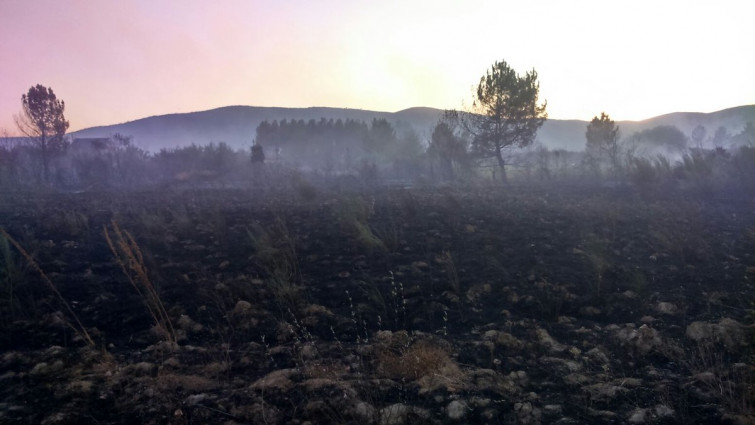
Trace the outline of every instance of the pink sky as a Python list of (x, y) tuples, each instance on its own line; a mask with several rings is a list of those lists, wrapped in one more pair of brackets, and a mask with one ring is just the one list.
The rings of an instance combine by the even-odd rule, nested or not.
[(4, 61), (0, 81), (0, 131), (16, 132), (12, 116), (20, 111), (20, 96), (36, 83), (50, 86), (65, 103), (71, 130), (117, 123), (153, 115), (201, 110), (230, 105), (301, 107), (324, 106), (394, 111), (416, 106), (459, 108), (471, 101), (471, 88), (494, 61), (504, 59), (521, 73), (535, 67), (541, 81), (541, 99), (547, 99), (550, 117), (588, 119), (604, 110), (617, 119), (641, 119), (673, 111), (712, 111), (755, 102), (755, 61), (751, 46), (755, 36), (751, 19), (755, 8), (747, 2), (724, 0), (706, 5), (684, 1), (639, 1), (626, 4), (593, 0), (567, 2), (552, 0), (527, 2), (418, 0), (388, 1), (249, 1), (139, 0), (119, 1), (3, 0), (0, 4), (0, 52)]

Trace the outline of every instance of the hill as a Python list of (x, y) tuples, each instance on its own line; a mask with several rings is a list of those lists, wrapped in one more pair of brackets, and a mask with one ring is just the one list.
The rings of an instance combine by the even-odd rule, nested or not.
[[(202, 145), (214, 142), (224, 142), (235, 148), (246, 148), (251, 145), (257, 127), (262, 121), (287, 120), (351, 119), (369, 122), (376, 118), (385, 118), (399, 128), (410, 124), (423, 140), (428, 140), (434, 125), (443, 112), (439, 109), (420, 107), (411, 108), (396, 112), (387, 112), (327, 107), (293, 108), (241, 106), (229, 106), (205, 111), (154, 116), (119, 124), (88, 128), (70, 134), (75, 138), (108, 137), (116, 133), (132, 136), (135, 144), (150, 151), (193, 144)], [(755, 105), (747, 105), (710, 113), (676, 112), (640, 121), (618, 121), (622, 136), (628, 136), (635, 132), (661, 125), (675, 125), (686, 134), (690, 134), (693, 128), (699, 124), (705, 126), (710, 134), (719, 126), (723, 126), (733, 133), (738, 133), (748, 121), (755, 123)], [(551, 149), (581, 150), (584, 146), (585, 129), (589, 121), (548, 119), (538, 133), (538, 141)]]

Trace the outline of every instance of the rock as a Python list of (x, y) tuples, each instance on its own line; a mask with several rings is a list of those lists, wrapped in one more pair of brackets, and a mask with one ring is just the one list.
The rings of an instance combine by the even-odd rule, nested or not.
[(635, 424), (639, 424), (643, 423), (647, 421), (648, 413), (649, 409), (643, 408), (637, 408), (631, 412), (628, 419), (628, 423)]
[(536, 331), (536, 335), (538, 339), (540, 345), (547, 350), (552, 354), (562, 353), (567, 347), (562, 344), (558, 343), (554, 338), (550, 336), (546, 329), (538, 328)]
[(157, 374), (158, 367), (156, 364), (148, 362), (140, 362), (127, 367), (134, 375), (139, 376), (151, 376)]
[(696, 321), (687, 326), (685, 334), (690, 339), (696, 342), (700, 342), (706, 339), (712, 339), (713, 334), (712, 327), (714, 325), (704, 322), (700, 321)]
[(475, 397), (472, 397), (468, 404), (468, 405), (476, 407), (483, 408), (490, 406), (493, 402), (490, 398), (486, 398), (477, 396), (473, 396)]
[(582, 386), (592, 381), (588, 376), (582, 374), (576, 373), (572, 373), (564, 376), (564, 381), (567, 385), (576, 386)]
[(380, 330), (376, 332), (374, 336), (374, 340), (379, 343), (382, 344), (389, 345), (392, 340), (392, 335), (393, 335), (392, 331), (388, 330)]
[(661, 314), (674, 316), (680, 313), (679, 308), (675, 304), (667, 302), (659, 302), (655, 307), (655, 311)]
[(622, 345), (634, 347), (640, 355), (645, 355), (655, 348), (661, 346), (662, 344), (658, 331), (646, 325), (642, 325), (638, 330), (631, 324), (629, 324), (614, 333), (614, 337), (619, 340)]
[(35, 365), (30, 372), (31, 375), (36, 376), (44, 375), (48, 373), (49, 373), (49, 368), (50, 370), (48, 363), (44, 362), (40, 362)]
[(489, 368), (493, 366), (494, 359), (493, 354), (495, 350), (495, 344), (490, 341), (469, 341), (462, 345), (459, 352), (459, 362), (466, 364), (474, 365), (478, 367)]
[(577, 362), (556, 357), (542, 356), (544, 357), (539, 358), (538, 362), (552, 369), (555, 374), (559, 376), (564, 376), (570, 373), (579, 372), (583, 367)]
[(334, 317), (334, 313), (324, 306), (316, 304), (309, 304), (302, 312), (306, 315), (301, 321), (302, 324), (310, 329), (316, 329), (324, 327), (329, 328), (328, 322)]
[(194, 406), (210, 398), (209, 394), (205, 393), (201, 393), (199, 394), (191, 395), (187, 397), (184, 401), (184, 404), (188, 406)]
[(367, 423), (373, 423), (375, 419), (377, 411), (376, 411), (375, 407), (368, 403), (363, 401), (359, 401), (354, 405), (353, 410), (353, 414), (358, 417), (363, 419)]
[(297, 372), (296, 369), (280, 369), (272, 372), (252, 383), (250, 387), (252, 389), (259, 389), (263, 390), (276, 389), (282, 391), (287, 390), (293, 386), (291, 379)]
[(197, 323), (191, 319), (188, 315), (181, 315), (177, 323), (178, 328), (183, 330), (189, 332), (197, 333), (202, 331), (203, 327), (202, 325)]
[(56, 412), (44, 418), (41, 422), (42, 425), (49, 425), (62, 424), (71, 423), (72, 419), (69, 415), (63, 412)]
[(516, 351), (520, 350), (524, 347), (524, 343), (509, 333), (499, 332), (495, 341), (495, 345), (499, 346), (508, 350)]
[(476, 368), (469, 371), (467, 376), (469, 381), (470, 390), (481, 392), (489, 392), (503, 396), (509, 396), (522, 391), (511, 378), (503, 376), (492, 369), (484, 369)]
[(425, 409), (407, 405), (403, 403), (398, 403), (391, 405), (379, 410), (379, 425), (401, 425), (412, 422), (408, 417), (412, 415), (425, 419), (430, 417), (430, 413)]
[(587, 357), (596, 362), (602, 365), (606, 365), (610, 363), (610, 360), (606, 354), (598, 347), (595, 347), (586, 352)]
[(177, 357), (171, 357), (162, 362), (162, 366), (174, 369), (178, 369), (183, 365)]
[(542, 410), (544, 415), (549, 416), (556, 417), (560, 417), (563, 409), (561, 405), (545, 405)]
[(582, 387), (583, 390), (589, 394), (591, 402), (608, 402), (612, 400), (622, 393), (629, 391), (625, 387), (609, 382), (607, 383), (598, 383)]
[(509, 375), (508, 377), (519, 386), (522, 387), (526, 387), (529, 382), (528, 376), (526, 372), (522, 370), (517, 370), (519, 371), (512, 371)]
[(466, 292), (466, 296), (467, 300), (471, 303), (478, 303), (492, 291), (492, 286), (488, 283), (483, 284), (478, 284), (474, 285)]
[(655, 414), (658, 418), (672, 417), (675, 413), (675, 412), (672, 408), (665, 404), (659, 404), (655, 406), (653, 410)]
[(713, 324), (705, 322), (699, 321), (694, 322), (687, 326), (686, 335), (689, 339), (699, 343), (715, 343), (722, 344), (730, 351), (735, 351), (748, 344), (745, 337), (744, 326), (739, 322), (729, 318), (722, 318), (717, 324)]
[(279, 423), (279, 417), (281, 416), (281, 412), (276, 407), (269, 403), (262, 402), (237, 407), (232, 410), (234, 416), (249, 418), (249, 420), (243, 423), (269, 424), (274, 424)]
[(707, 371), (695, 374), (691, 377), (696, 381), (712, 386), (716, 384), (717, 378), (713, 372)]
[(487, 340), (488, 341), (496, 341), (500, 333), (499, 331), (495, 330), (486, 330), (483, 335), (483, 339)]
[(470, 407), (463, 402), (459, 400), (453, 400), (447, 405), (446, 409), (448, 417), (453, 420), (458, 420), (463, 419), (466, 415)]
[(318, 351), (316, 347), (312, 344), (304, 344), (299, 350), (298, 355), (304, 360), (311, 360), (315, 359), (318, 355)]
[(539, 408), (535, 407), (529, 402), (525, 402), (521, 403), (516, 403), (514, 406), (514, 410), (517, 416), (518, 422), (520, 424), (526, 425), (527, 424), (540, 424), (542, 412)]
[(242, 317), (246, 316), (251, 313), (252, 309), (252, 304), (247, 301), (243, 300), (239, 300), (235, 305), (232, 311), (232, 315)]
[(586, 307), (581, 307), (579, 310), (580, 315), (584, 316), (585, 317), (595, 317), (599, 316), (603, 313), (602, 312), (599, 308), (592, 306), (584, 306)]
[(755, 414), (734, 414), (728, 413), (723, 415), (723, 423), (730, 423), (734, 425), (755, 425)]
[(611, 411), (605, 410), (600, 410), (589, 408), (587, 410), (588, 415), (593, 417), (598, 418), (602, 421), (605, 421), (600, 423), (612, 423), (617, 418), (617, 414)]
[(66, 392), (84, 396), (85, 395), (89, 395), (92, 391), (94, 385), (92, 381), (88, 380), (77, 380), (69, 383), (66, 387)]

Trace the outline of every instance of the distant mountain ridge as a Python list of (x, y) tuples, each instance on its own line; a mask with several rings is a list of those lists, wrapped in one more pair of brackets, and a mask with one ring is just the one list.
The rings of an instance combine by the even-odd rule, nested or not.
[[(154, 116), (119, 124), (88, 128), (71, 133), (73, 138), (109, 137), (116, 133), (132, 137), (137, 146), (151, 151), (194, 144), (200, 145), (223, 142), (234, 148), (248, 148), (254, 139), (257, 126), (263, 121), (290, 120), (350, 119), (370, 122), (374, 119), (384, 118), (396, 126), (411, 125), (423, 141), (428, 140), (435, 124), (442, 115), (444, 110), (424, 107), (415, 107), (393, 113), (355, 109), (322, 107), (294, 108), (242, 106), (228, 106), (205, 111)], [(688, 136), (696, 125), (704, 125), (711, 135), (718, 126), (723, 126), (733, 133), (738, 133), (748, 121), (755, 123), (755, 105), (746, 105), (710, 113), (676, 112), (640, 121), (617, 121), (622, 136), (628, 136), (635, 132), (661, 125), (675, 125)], [(552, 149), (583, 150), (585, 142), (585, 131), (589, 121), (548, 119), (538, 133), (537, 138), (540, 143)]]

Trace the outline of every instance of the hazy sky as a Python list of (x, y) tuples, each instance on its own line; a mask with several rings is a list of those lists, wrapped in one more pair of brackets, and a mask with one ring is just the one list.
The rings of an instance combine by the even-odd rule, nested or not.
[(21, 110), (20, 96), (36, 83), (51, 87), (64, 100), (71, 130), (118, 123), (158, 114), (195, 111), (230, 105), (298, 107), (325, 106), (394, 111), (416, 106), (459, 108), (471, 102), (472, 88), (494, 61), (504, 59), (520, 73), (536, 68), (550, 118), (588, 119), (604, 110), (616, 119), (638, 120), (674, 111), (708, 112), (755, 102), (755, 2), (738, 0), (542, 1), (347, 0), (211, 1), (189, 0), (68, 1), (64, 0), (0, 0), (0, 128), (14, 133), (13, 115)]

